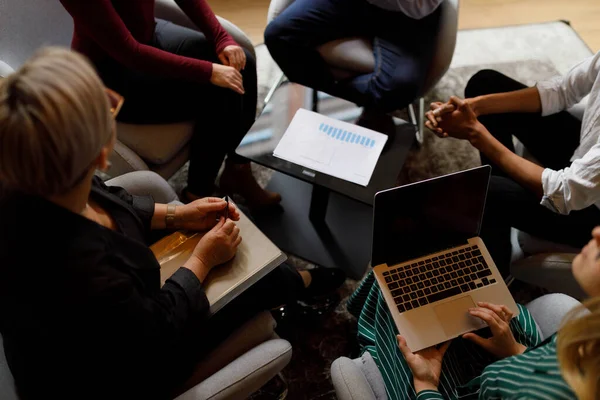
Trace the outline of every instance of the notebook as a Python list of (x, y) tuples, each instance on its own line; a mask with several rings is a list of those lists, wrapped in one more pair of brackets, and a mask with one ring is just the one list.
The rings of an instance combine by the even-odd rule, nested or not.
[[(213, 268), (207, 277), (203, 285), (210, 304), (210, 313), (214, 314), (286, 260), (287, 256), (277, 247), (253, 224), (249, 218), (238, 209), (240, 220), (236, 222), (243, 239), (234, 258), (226, 264)], [(203, 237), (204, 233), (200, 232), (192, 232), (178, 231), (153, 244), (150, 248), (154, 253), (161, 267), (161, 286), (178, 269), (186, 262), (199, 240)]]

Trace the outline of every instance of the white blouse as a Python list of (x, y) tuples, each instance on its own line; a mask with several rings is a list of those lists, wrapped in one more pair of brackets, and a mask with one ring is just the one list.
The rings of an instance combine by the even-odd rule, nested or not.
[[(540, 94), (542, 106), (542, 115), (547, 116), (571, 108), (582, 100), (586, 95), (590, 95), (588, 103), (583, 117), (580, 138), (580, 144), (571, 158), (572, 164), (568, 167), (560, 170), (544, 169), (542, 176), (542, 182), (544, 194), (541, 204), (555, 212), (562, 214), (568, 214), (573, 210), (581, 210), (591, 205), (595, 205), (600, 208), (600, 88), (600, 52), (595, 55), (581, 62), (572, 68), (565, 76), (537, 83), (537, 88)], [(540, 141), (545, 139), (540, 135)], [(560, 147), (560, 142), (555, 144)]]

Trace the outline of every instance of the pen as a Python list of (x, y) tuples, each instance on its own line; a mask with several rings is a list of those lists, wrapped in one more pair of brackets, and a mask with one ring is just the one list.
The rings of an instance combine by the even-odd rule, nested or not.
[(226, 221), (229, 217), (229, 198), (226, 194), (225, 199), (226, 201), (225, 216)]

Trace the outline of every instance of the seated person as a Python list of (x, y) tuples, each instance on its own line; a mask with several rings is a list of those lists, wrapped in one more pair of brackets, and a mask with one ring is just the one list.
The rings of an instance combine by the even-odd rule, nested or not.
[(82, 56), (68, 50), (54, 48), (41, 51), (15, 73), (0, 81), (0, 180), (3, 190), (0, 207), (0, 328), (9, 365), (23, 398), (97, 399), (130, 398), (168, 398), (194, 372), (194, 366), (237, 327), (261, 311), (304, 297), (323, 294), (340, 285), (345, 277), (339, 270), (321, 269), (299, 272), (286, 265), (280, 266), (208, 320), (209, 305), (202, 283), (210, 270), (231, 259), (242, 239), (234, 221), (240, 217), (234, 206), (229, 206), (229, 219), (215, 219), (223, 213), (227, 203), (219, 198), (201, 199), (175, 209), (175, 228), (208, 231), (198, 243), (188, 261), (160, 288), (160, 266), (148, 246), (152, 231), (166, 229), (167, 204), (156, 204), (150, 196), (133, 196), (120, 187), (107, 187), (94, 173), (96, 169), (106, 170), (115, 140), (114, 112), (118, 110), (117, 94), (108, 94), (93, 68)]
[[(600, 106), (600, 52), (575, 66), (565, 76), (539, 83), (531, 89), (495, 71), (481, 71), (471, 78), (465, 90), (466, 100), (454, 98), (445, 107), (440, 103), (431, 104), (434, 110), (427, 113), (426, 125), (442, 136), (448, 136), (467, 140), (480, 151), (482, 164), (490, 164), (493, 169), (481, 235), (494, 260), (505, 276), (508, 272), (511, 254), (510, 228), (514, 227), (537, 237), (580, 248), (587, 242), (587, 232), (600, 223), (600, 121), (597, 117)], [(512, 135), (517, 137), (542, 166), (515, 155)], [(576, 104), (589, 93), (589, 101), (582, 122), (566, 111)]]
[[(368, 108), (363, 115), (364, 122), (378, 118), (378, 112), (388, 112), (405, 107), (416, 98), (426, 78), (426, 73), (431, 60), (434, 41), (438, 31), (439, 17), (438, 7), (443, 0), (408, 1), (372, 0), (296, 0), (268, 25), (265, 32), (265, 43), (274, 59), (291, 81), (350, 100)], [(337, 84), (330, 70), (316, 49), (323, 44), (339, 39), (353, 37), (373, 38), (373, 51), (376, 67), (373, 72), (352, 77)]]
[(412, 354), (404, 338), (400, 335), (373, 275), (369, 275), (349, 300), (349, 307), (359, 319), (359, 341), (363, 349), (369, 351), (381, 372), (389, 399), (512, 399), (596, 399), (600, 389), (598, 366), (600, 362), (600, 334), (597, 329), (600, 319), (600, 226), (592, 232), (593, 238), (573, 262), (573, 274), (580, 285), (591, 298), (579, 309), (572, 311), (558, 332), (542, 341), (537, 325), (527, 308), (519, 305), (520, 314), (515, 318), (506, 306), (482, 303), (469, 311), (472, 316), (481, 319), (489, 326), (491, 337), (483, 338), (478, 332), (465, 334), (460, 338)]
[(249, 161), (235, 154), (236, 148), (255, 120), (257, 97), (256, 65), (252, 54), (241, 48), (220, 24), (205, 0), (175, 0), (178, 4), (203, 33), (154, 18), (154, 0), (60, 0), (63, 5), (73, 18), (75, 27), (72, 48), (86, 55), (92, 60), (105, 84), (128, 99), (119, 116), (119, 121), (136, 124), (160, 124), (190, 121), (196, 123), (191, 145), (188, 185), (184, 193), (185, 201), (212, 194), (215, 180), (226, 154), (226, 165), (220, 181), (220, 187), (224, 192), (241, 194), (252, 208), (280, 203), (281, 198), (278, 194), (265, 191), (257, 183), (252, 174)]

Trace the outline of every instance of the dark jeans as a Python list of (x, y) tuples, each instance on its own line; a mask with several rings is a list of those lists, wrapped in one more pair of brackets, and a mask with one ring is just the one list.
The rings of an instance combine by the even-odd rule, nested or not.
[[(574, 211), (567, 215), (558, 214), (541, 205), (537, 196), (516, 182), (481, 153), (482, 164), (492, 165), (492, 173), (481, 235), (493, 258), (503, 274), (508, 274), (511, 254), (510, 228), (513, 227), (540, 238), (577, 247), (581, 247), (590, 240), (592, 228), (600, 224), (600, 211), (594, 204), (582, 210)], [(514, 151), (512, 136), (516, 136), (524, 145), (530, 153), (546, 167), (556, 170), (563, 169), (571, 164), (570, 159), (579, 144), (581, 122), (566, 111), (545, 117), (531, 113), (516, 113), (481, 116), (479, 120), (492, 134), (510, 150)], [(470, 80), (465, 90), (465, 97), (469, 98), (486, 94), (516, 91), (526, 86), (495, 71), (485, 70), (477, 73)]]
[[(296, 0), (266, 27), (265, 43), (274, 59), (290, 80), (355, 102), (359, 104), (387, 111), (405, 107), (416, 98), (425, 81), (439, 24), (439, 9), (422, 20), (411, 19), (400, 12), (387, 11), (371, 5), (367, 0)], [(376, 63), (374, 72), (336, 83), (328, 67), (318, 52), (316, 47), (333, 40), (357, 36), (372, 38)]]
[[(209, 83), (204, 84), (146, 74), (128, 69), (115, 62), (107, 62), (97, 66), (104, 83), (125, 97), (125, 102), (118, 119), (123, 122), (146, 124), (162, 124), (189, 121), (195, 121), (195, 131), (191, 143), (190, 164), (188, 178), (188, 190), (196, 195), (206, 195), (210, 193), (223, 159), (228, 153), (231, 160), (240, 164), (248, 161), (236, 155), (234, 151), (255, 120), (257, 97), (257, 88), (256, 65), (253, 56), (246, 51), (247, 63), (242, 73), (245, 91), (243, 96), (229, 89), (218, 87)], [(220, 63), (213, 45), (202, 33), (164, 21), (158, 20), (152, 45), (166, 51), (188, 57)]]

